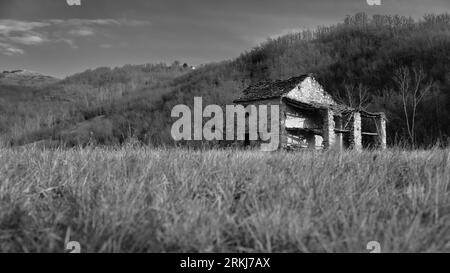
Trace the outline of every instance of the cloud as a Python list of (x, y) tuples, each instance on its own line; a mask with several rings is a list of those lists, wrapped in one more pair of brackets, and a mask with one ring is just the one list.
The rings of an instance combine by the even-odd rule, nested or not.
[(25, 52), (21, 49), (15, 47), (9, 44), (5, 43), (0, 43), (0, 53), (8, 56), (21, 55), (23, 55)]
[(109, 19), (111, 18), (103, 19), (80, 19), (75, 18), (71, 19), (64, 20), (60, 19), (51, 19), (42, 21), (52, 24), (56, 24), (59, 25), (76, 27), (89, 26), (119, 26), (138, 27), (151, 25), (151, 22), (146, 20), (134, 20), (125, 18), (119, 19)]
[(55, 43), (64, 43), (66, 44), (73, 49), (77, 49), (78, 47), (75, 42), (74, 40), (65, 38), (61, 38), (61, 39), (54, 40)]
[(69, 30), (69, 34), (73, 36), (77, 36), (82, 37), (91, 36), (95, 34), (95, 31), (91, 28), (86, 27), (82, 28), (74, 29), (70, 31)]
[(142, 27), (151, 25), (151, 21), (141, 20), (133, 20), (125, 18), (119, 19), (80, 19), (75, 18), (71, 19), (46, 19), (35, 21), (25, 21), (5, 19), (0, 19), (0, 53), (10, 56), (23, 54), (26, 52), (20, 47), (27, 46), (35, 46), (47, 43), (65, 43), (74, 49), (78, 48), (75, 39), (79, 39), (95, 35), (98, 29), (117, 27)]
[(139, 20), (135, 20), (123, 19), (118, 21), (120, 26), (121, 25), (132, 27), (140, 27), (152, 25), (150, 21)]
[(41, 36), (38, 34), (25, 34), (21, 36), (11, 36), (9, 37), (9, 41), (19, 44), (28, 45), (36, 45), (41, 44), (47, 41), (47, 39), (46, 38)]
[(7, 35), (12, 32), (27, 32), (32, 30), (36, 28), (40, 28), (45, 27), (50, 25), (49, 23), (45, 22), (22, 21), (12, 20), (0, 20), (0, 35)]

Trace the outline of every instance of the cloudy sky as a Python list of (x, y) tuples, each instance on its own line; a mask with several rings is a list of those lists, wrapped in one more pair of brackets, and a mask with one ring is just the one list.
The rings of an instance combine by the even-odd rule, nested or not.
[(362, 11), (372, 14), (399, 14), (419, 18), (427, 13), (437, 13), (450, 12), (450, 0), (382, 0), (382, 6), (369, 6), (366, 0), (162, 0), (81, 0), (81, 6), (69, 6), (66, 0), (0, 0), (0, 70), (23, 68), (61, 77), (90, 68), (101, 66), (120, 66), (124, 64), (137, 64), (157, 62), (165, 62), (170, 63), (176, 60), (194, 65), (233, 58), (257, 45), (269, 37), (274, 37), (299, 29), (331, 24), (340, 21), (347, 15)]

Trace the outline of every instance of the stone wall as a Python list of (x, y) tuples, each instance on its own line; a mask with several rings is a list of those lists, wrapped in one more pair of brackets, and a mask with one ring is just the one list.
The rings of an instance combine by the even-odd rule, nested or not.
[(333, 99), (313, 77), (308, 77), (295, 88), (285, 96), (289, 98), (295, 100), (299, 102), (308, 103), (314, 103), (334, 105), (337, 103)]

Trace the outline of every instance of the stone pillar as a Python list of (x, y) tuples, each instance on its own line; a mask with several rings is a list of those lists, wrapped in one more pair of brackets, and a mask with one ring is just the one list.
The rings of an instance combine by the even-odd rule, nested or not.
[(356, 150), (361, 150), (362, 148), (362, 141), (361, 116), (359, 112), (355, 112), (352, 114), (352, 118), (350, 124), (350, 147)]
[(324, 149), (328, 149), (332, 147), (335, 143), (336, 138), (335, 131), (334, 113), (332, 109), (326, 109), (324, 110), (323, 121), (323, 143)]
[[(343, 150), (344, 146), (344, 141), (343, 143), (344, 138), (343, 137), (343, 133), (336, 133), (336, 143), (339, 149), (339, 150)], [(337, 116), (336, 119), (335, 124), (335, 128), (338, 129), (342, 130), (343, 128), (342, 120), (342, 116)]]
[(280, 108), (279, 106), (280, 111), (279, 118), (280, 120), (279, 125), (280, 123), (279, 134), (280, 135), (279, 139), (280, 145), (279, 143), (279, 148), (287, 148), (287, 133), (285, 125), (286, 121), (286, 115), (287, 107), (281, 98), (280, 103)]
[(379, 148), (383, 149), (384, 151), (387, 147), (386, 132), (386, 118), (385, 114), (381, 114), (376, 120), (377, 133), (378, 135), (377, 139)]

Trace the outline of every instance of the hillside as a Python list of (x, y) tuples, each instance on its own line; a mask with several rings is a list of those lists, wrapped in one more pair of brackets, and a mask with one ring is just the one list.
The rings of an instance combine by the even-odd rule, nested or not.
[[(75, 97), (78, 106), (74, 112), (76, 117), (69, 123), (57, 126), (48, 124), (45, 128), (24, 134), (8, 143), (22, 144), (40, 140), (51, 139), (71, 145), (91, 143), (104, 144), (123, 143), (128, 137), (134, 137), (145, 143), (155, 145), (173, 145), (170, 135), (171, 124), (170, 111), (175, 104), (193, 104), (193, 96), (202, 96), (205, 103), (225, 104), (231, 103), (241, 90), (251, 83), (267, 79), (283, 79), (306, 73), (315, 73), (328, 91), (344, 103), (376, 112), (381, 111), (386, 112), (388, 119), (388, 143), (421, 146), (447, 143), (450, 135), (450, 15), (427, 15), (418, 21), (403, 17), (378, 15), (371, 18), (364, 14), (356, 14), (335, 25), (283, 36), (275, 39), (271, 39), (233, 60), (205, 65), (195, 70), (179, 65), (172, 65), (167, 78), (164, 70), (153, 66), (146, 79), (146, 66), (129, 70), (138, 72), (128, 73), (126, 67), (119, 69), (102, 68), (75, 75), (62, 81), (58, 86), (63, 88), (64, 99)], [(419, 94), (424, 93), (419, 103), (415, 104), (413, 87), (417, 87)], [(106, 124), (103, 129), (92, 124)], [(83, 126), (75, 126), (80, 121)]]
[[(139, 93), (144, 89), (149, 91), (147, 96), (156, 98), (162, 93), (166, 92), (165, 86), (167, 82), (191, 70), (189, 66), (175, 63), (171, 65), (159, 64), (135, 65), (127, 65), (123, 67), (112, 68), (100, 68), (83, 72), (58, 81), (37, 84), (38, 73), (12, 72), (5, 73), (4, 81), (0, 81), (0, 142), (7, 146), (14, 145), (21, 145), (38, 141), (54, 142), (59, 140), (60, 135), (75, 128), (80, 128), (80, 123), (89, 123), (89, 118), (94, 118), (105, 108), (115, 104), (121, 104), (121, 100), (126, 97), (132, 97), (135, 93)], [(48, 79), (49, 77), (40, 76), (40, 79)]]
[[(117, 128), (127, 128), (127, 132), (146, 143), (171, 145), (170, 128), (173, 121), (170, 117), (170, 112), (173, 106), (180, 103), (192, 105), (194, 96), (202, 96), (205, 103), (228, 104), (249, 84), (267, 79), (283, 79), (310, 72), (315, 73), (328, 91), (344, 103), (376, 112), (381, 111), (386, 112), (388, 119), (388, 143), (393, 144), (425, 146), (448, 143), (450, 133), (450, 15), (428, 15), (419, 21), (397, 16), (376, 16), (369, 18), (364, 14), (358, 14), (347, 18), (340, 24), (271, 39), (234, 60), (208, 65), (178, 78), (171, 82), (171, 93), (164, 95), (156, 104), (148, 101), (145, 96), (131, 100), (115, 109), (103, 112), (112, 120)], [(409, 94), (404, 103), (402, 99), (400, 77), (401, 71), (406, 71), (403, 84), (424, 89), (429, 83), (431, 88), (416, 109), (414, 143), (408, 137), (406, 122), (411, 123), (412, 99)], [(408, 118), (403, 112), (407, 108)], [(422, 77), (415, 77), (420, 73)], [(411, 93), (410, 89), (405, 91)]]
[(22, 86), (33, 87), (49, 85), (60, 80), (51, 76), (41, 74), (37, 72), (25, 70), (13, 70), (9, 71), (4, 71), (0, 73), (0, 85), (13, 86)]

